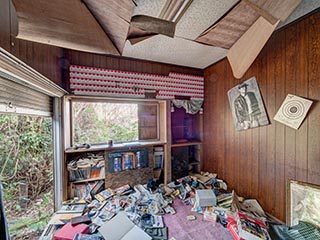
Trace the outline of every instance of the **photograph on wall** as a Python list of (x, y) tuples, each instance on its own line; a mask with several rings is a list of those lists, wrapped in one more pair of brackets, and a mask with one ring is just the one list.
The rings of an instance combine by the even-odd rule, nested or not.
[(289, 93), (273, 119), (288, 126), (297, 130), (300, 126), (305, 118), (309, 109), (310, 109), (312, 102), (311, 100), (308, 100), (304, 98), (290, 94)]
[(270, 123), (263, 103), (258, 85), (255, 77), (253, 77), (234, 87), (228, 91), (228, 95), (229, 101), (233, 116), (236, 129), (239, 131), (266, 125)]
[(320, 206), (320, 186), (312, 184), (295, 181), (291, 180), (288, 185), (287, 204), (288, 209), (287, 214), (287, 224), (291, 227), (297, 225), (301, 221), (307, 222), (320, 227), (320, 208), (317, 206)]

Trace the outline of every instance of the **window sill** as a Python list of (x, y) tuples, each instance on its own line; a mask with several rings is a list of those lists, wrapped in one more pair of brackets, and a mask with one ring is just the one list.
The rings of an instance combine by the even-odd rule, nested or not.
[(93, 151), (110, 150), (114, 150), (126, 148), (131, 148), (149, 146), (162, 145), (166, 144), (166, 142), (156, 141), (150, 142), (152, 141), (148, 142), (139, 142), (129, 143), (131, 142), (125, 143), (116, 143), (111, 146), (107, 144), (103, 144), (91, 145), (91, 147), (89, 148), (81, 148), (75, 149), (70, 147), (65, 150), (65, 153), (71, 153), (84, 152)]

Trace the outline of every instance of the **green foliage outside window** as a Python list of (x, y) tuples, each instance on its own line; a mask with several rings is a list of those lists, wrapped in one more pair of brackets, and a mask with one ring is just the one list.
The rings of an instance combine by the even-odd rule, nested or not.
[(137, 104), (111, 103), (102, 103), (80, 102), (73, 102), (72, 106), (73, 112), (73, 121), (72, 119), (73, 127), (73, 144), (90, 143), (105, 143), (109, 140), (113, 140), (115, 142), (121, 142), (134, 141), (138, 140), (138, 127)]
[[(52, 120), (49, 118), (25, 116), (4, 114), (0, 114), (0, 180), (4, 187), (4, 202), (6, 215), (9, 223), (9, 230), (12, 239), (35, 239), (39, 237), (37, 234), (41, 233), (50, 217), (53, 211), (53, 151), (52, 128)], [(21, 197), (21, 186), (27, 186), (25, 195)]]

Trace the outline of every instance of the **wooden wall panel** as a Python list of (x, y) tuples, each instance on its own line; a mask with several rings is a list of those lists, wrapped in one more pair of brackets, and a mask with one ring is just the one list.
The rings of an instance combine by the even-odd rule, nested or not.
[[(320, 69), (319, 65), (320, 59), (320, 9), (313, 14), (274, 33), (253, 64), (242, 79), (238, 80), (234, 79), (229, 64), (225, 59), (205, 69), (204, 140), (204, 170), (218, 173), (218, 177), (225, 179), (231, 189), (235, 189), (238, 194), (248, 198), (256, 198), (266, 211), (285, 221), (286, 209), (286, 185), (289, 179), (293, 179), (320, 185), (320, 104)], [(227, 91), (234, 86), (254, 76), (256, 77), (270, 121), (270, 125), (238, 132), (235, 129), (228, 100)], [(311, 109), (299, 130), (295, 130), (273, 120), (275, 114), (289, 92), (314, 101)]]
[(69, 60), (70, 64), (88, 66), (92, 66), (102, 68), (113, 69), (118, 70), (140, 72), (154, 74), (158, 74), (167, 75), (171, 72), (175, 72), (188, 74), (203, 75), (203, 70), (193, 68), (185, 67), (180, 67), (180, 66), (142, 60), (120, 57), (109, 56), (103, 55), (93, 54), (76, 51), (71, 50), (67, 50), (65, 57)]
[(9, 51), (10, 49), (10, 9), (9, 0), (0, 0), (0, 42), (0, 46), (6, 50)]
[[(285, 142), (285, 131), (286, 127), (282, 124), (273, 120), (270, 115), (270, 120), (272, 120), (272, 124), (274, 124), (276, 129), (275, 142), (276, 149), (275, 150), (275, 177), (274, 181), (275, 185), (274, 191), (274, 204), (277, 208), (278, 216), (285, 216), (285, 206), (286, 188), (286, 184), (284, 172), (284, 167), (285, 155), (283, 150)], [(281, 31), (272, 37), (277, 39), (277, 44), (274, 46), (275, 56), (274, 62), (275, 68), (276, 81), (275, 84), (276, 89), (275, 104), (277, 110), (281, 105), (286, 96), (285, 89), (285, 67), (286, 63), (285, 58), (285, 31)]]
[(319, 65), (320, 59), (320, 33), (319, 29), (320, 25), (320, 14), (318, 13), (311, 17), (308, 23), (308, 34), (309, 38), (308, 43), (308, 94), (310, 99), (316, 101), (312, 107), (310, 115), (308, 119), (308, 154), (307, 181), (315, 183), (320, 184), (319, 174), (320, 164), (320, 143), (319, 139), (320, 135), (320, 105), (319, 101), (320, 97), (320, 69)]
[(59, 60), (62, 56), (63, 52), (61, 48), (55, 47), (50, 46), (17, 39), (12, 36), (13, 29), (11, 29), (11, 23), (10, 0), (0, 0), (0, 46), (11, 53), (15, 56), (20, 59), (33, 68), (60, 86), (64, 87), (62, 79), (61, 70), (59, 64)]

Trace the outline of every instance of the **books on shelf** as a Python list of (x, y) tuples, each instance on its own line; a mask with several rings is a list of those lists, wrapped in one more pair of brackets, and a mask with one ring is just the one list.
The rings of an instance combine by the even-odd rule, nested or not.
[(92, 178), (103, 178), (105, 175), (105, 161), (104, 156), (103, 156), (99, 154), (85, 154), (78, 159), (74, 159), (68, 162), (67, 167), (69, 174), (69, 181), (71, 182), (84, 180)]

